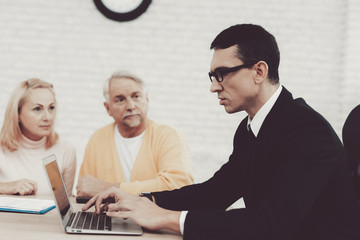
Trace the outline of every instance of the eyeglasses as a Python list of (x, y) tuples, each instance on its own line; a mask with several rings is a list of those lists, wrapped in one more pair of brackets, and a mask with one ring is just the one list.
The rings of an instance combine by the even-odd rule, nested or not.
[(243, 68), (248, 68), (254, 65), (256, 62), (254, 63), (248, 63), (240, 65), (230, 68), (228, 68), (224, 67), (216, 69), (213, 73), (213, 71), (208, 72), (210, 80), (212, 83), (215, 79), (217, 82), (221, 82), (224, 80), (224, 76), (229, 73), (237, 71)]

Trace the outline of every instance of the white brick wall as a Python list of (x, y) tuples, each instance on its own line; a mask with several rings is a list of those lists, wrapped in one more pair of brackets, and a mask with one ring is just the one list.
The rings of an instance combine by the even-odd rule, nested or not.
[(277, 37), (281, 53), (281, 82), (296, 96), (303, 96), (307, 102), (327, 118), (339, 134), (346, 115), (359, 102), (360, 85), (358, 67), (360, 61), (359, 4), (357, 0), (260, 0), (256, 1), (224, 0), (184, 0), (180, 1), (154, 0), (145, 14), (134, 21), (121, 23), (108, 20), (99, 13), (91, 0), (64, 0), (60, 1), (42, 0), (0, 0), (0, 126), (10, 92), (21, 81), (34, 76), (53, 83), (57, 94), (58, 106), (57, 129), (61, 136), (75, 144), (80, 164), (87, 139), (95, 130), (111, 121), (104, 110), (101, 87), (103, 80), (109, 77), (114, 70), (123, 69), (130, 70), (144, 78), (149, 88), (150, 96), (150, 118), (170, 124), (185, 132), (192, 152), (197, 182), (206, 179), (225, 161), (231, 152), (233, 134), (244, 113), (228, 115), (218, 103), (216, 95), (209, 93), (210, 83), (207, 76), (211, 55), (209, 46), (214, 37), (222, 30), (233, 24), (248, 22), (262, 25)]
[(335, 69), (342, 71), (342, 78), (338, 80), (342, 82), (340, 94), (341, 110), (340, 115), (345, 118), (341, 119), (345, 121), (347, 115), (356, 105), (360, 104), (360, 44), (360, 2), (356, 0), (348, 0), (346, 26), (347, 31), (342, 37), (343, 41), (345, 42), (343, 52), (345, 64), (339, 66)]

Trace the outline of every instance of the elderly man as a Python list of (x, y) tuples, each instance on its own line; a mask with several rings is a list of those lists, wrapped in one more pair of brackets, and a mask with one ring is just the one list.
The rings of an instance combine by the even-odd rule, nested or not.
[[(211, 46), (214, 52), (210, 67), (211, 92), (216, 93), (220, 103), (229, 114), (245, 110), (249, 116), (242, 120), (235, 134), (233, 152), (228, 161), (207, 182), (192, 185), (171, 191), (155, 192), (148, 195), (156, 204), (145, 198), (130, 195), (120, 190), (112, 188), (92, 198), (82, 210), (88, 209), (94, 203), (99, 213), (102, 201), (110, 197), (114, 198), (116, 203), (105, 205), (109, 216), (133, 219), (144, 227), (151, 229), (170, 229), (182, 233), (185, 240), (219, 239), (286, 240), (337, 240), (341, 239), (360, 240), (360, 212), (342, 144), (330, 124), (301, 98), (294, 99), (289, 91), (279, 84), (278, 70), (280, 55), (275, 38), (260, 26), (249, 24), (240, 24), (226, 29), (215, 38)], [(247, 207), (225, 211), (233, 202), (242, 197)]]
[(104, 94), (105, 100), (104, 105), (109, 115), (113, 118), (114, 122), (96, 131), (87, 144), (81, 168), (77, 188), (77, 196), (92, 196), (113, 186), (132, 194), (137, 194), (144, 192), (176, 189), (192, 183), (191, 161), (188, 147), (183, 136), (176, 130), (169, 126), (157, 123), (147, 118), (149, 100), (142, 80), (129, 72), (122, 71), (114, 74), (104, 84)]

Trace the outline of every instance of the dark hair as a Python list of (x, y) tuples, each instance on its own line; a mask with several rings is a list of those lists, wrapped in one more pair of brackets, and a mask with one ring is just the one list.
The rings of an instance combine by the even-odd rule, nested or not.
[(274, 83), (278, 83), (279, 79), (278, 69), (280, 60), (280, 54), (275, 37), (260, 26), (251, 24), (240, 24), (229, 27), (218, 34), (211, 44), (210, 48), (215, 50), (220, 49), (225, 49), (232, 46), (237, 45), (237, 55), (239, 59), (246, 63), (262, 61), (266, 62), (269, 68), (268, 78)]

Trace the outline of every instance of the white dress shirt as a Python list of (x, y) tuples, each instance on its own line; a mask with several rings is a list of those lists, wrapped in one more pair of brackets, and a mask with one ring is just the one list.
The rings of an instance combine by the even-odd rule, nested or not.
[(280, 94), (282, 89), (282, 88), (281, 84), (276, 91), (273, 94), (267, 101), (258, 111), (252, 119), (248, 115), (247, 129), (249, 130), (250, 128), (250, 126), (256, 138), (264, 121), (266, 117), (274, 105)]

